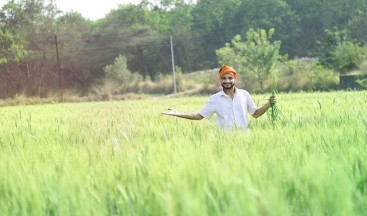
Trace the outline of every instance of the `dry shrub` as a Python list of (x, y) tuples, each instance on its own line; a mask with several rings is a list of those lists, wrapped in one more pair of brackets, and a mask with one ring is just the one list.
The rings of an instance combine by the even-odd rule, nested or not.
[(184, 91), (188, 91), (196, 88), (199, 84), (197, 84), (192, 80), (184, 79), (180, 79), (179, 81), (178, 79), (177, 86), (177, 91), (179, 92)]
[(114, 95), (113, 98), (113, 100), (131, 100), (144, 99), (148, 97), (147, 95), (143, 94), (128, 93), (126, 94), (118, 95)]
[(95, 95), (99, 100), (111, 100), (113, 97), (114, 92), (115, 94), (116, 84), (113, 82), (106, 81), (103, 85), (94, 86), (92, 87), (92, 91), (91, 93)]
[(169, 94), (173, 92), (173, 80), (172, 76), (168, 75), (159, 75), (154, 83), (150, 80), (147, 80), (143, 81), (143, 88), (142, 92), (148, 94)]
[(30, 97), (23, 93), (21, 93), (16, 95), (12, 98), (10, 98), (3, 100), (1, 100), (0, 105), (1, 106), (8, 106), (27, 105), (42, 104), (51, 103), (55, 103), (60, 101), (56, 98), (52, 97), (45, 98), (37, 97)]

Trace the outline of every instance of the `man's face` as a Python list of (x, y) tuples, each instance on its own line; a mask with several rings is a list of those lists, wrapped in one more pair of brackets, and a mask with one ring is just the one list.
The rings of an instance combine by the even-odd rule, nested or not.
[(223, 76), (220, 81), (223, 88), (224, 89), (228, 90), (234, 87), (235, 83), (235, 80), (233, 75), (229, 73), (224, 75)]

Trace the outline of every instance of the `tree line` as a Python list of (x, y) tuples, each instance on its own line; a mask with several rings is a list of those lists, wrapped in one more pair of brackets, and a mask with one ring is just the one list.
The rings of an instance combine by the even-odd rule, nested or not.
[[(145, 80), (155, 80), (159, 75), (172, 73), (170, 36), (173, 38), (173, 44), (175, 65), (184, 73), (218, 67), (224, 56), (218, 57), (218, 52), (237, 37), (246, 38), (249, 31), (259, 31), (263, 29), (276, 29), (270, 40), (279, 42), (279, 53), (291, 59), (303, 57), (317, 57), (323, 65), (337, 70), (343, 73), (357, 66), (358, 62), (352, 62), (360, 57), (358, 49), (367, 43), (367, 0), (261, 0), (197, 0), (196, 2), (184, 0), (167, 0), (153, 1), (143, 0), (138, 4), (121, 4), (109, 12), (105, 17), (95, 21), (87, 19), (77, 12), (60, 11), (54, 0), (7, 0), (0, 11), (0, 98), (10, 97), (23, 92), (28, 95), (47, 96), (48, 92), (63, 89), (71, 89), (81, 94), (86, 94), (92, 86), (109, 76), (112, 67), (117, 58), (126, 58), (126, 64), (129, 71)], [(345, 63), (345, 53), (351, 50), (351, 55), (358, 55), (353, 60)]]

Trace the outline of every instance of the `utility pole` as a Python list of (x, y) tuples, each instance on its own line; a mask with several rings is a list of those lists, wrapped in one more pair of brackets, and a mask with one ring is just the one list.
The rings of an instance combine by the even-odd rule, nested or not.
[(177, 93), (176, 80), (175, 66), (174, 59), (174, 54), (173, 47), (172, 36), (170, 36), (170, 40), (171, 52), (172, 65), (173, 75), (173, 81), (174, 89), (174, 93)]
[(60, 63), (59, 55), (58, 44), (57, 36), (55, 33), (55, 42), (56, 48), (57, 64), (57, 69), (59, 77), (59, 85), (61, 89), (61, 100), (63, 100), (63, 86), (62, 77)]

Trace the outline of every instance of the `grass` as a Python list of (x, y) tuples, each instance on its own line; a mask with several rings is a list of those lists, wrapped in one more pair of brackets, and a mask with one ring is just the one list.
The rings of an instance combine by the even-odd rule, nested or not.
[[(367, 215), (367, 209), (367, 112), (367, 91), (354, 92), (277, 94), (278, 102), (286, 121), (277, 123), (275, 129), (266, 115), (256, 120), (251, 119), (249, 132), (235, 131), (225, 133), (215, 127), (215, 119), (198, 121), (192, 121), (159, 115), (161, 111), (169, 107), (182, 111), (195, 112), (202, 108), (209, 98), (205, 97), (175, 98), (158, 98), (113, 102), (68, 103), (9, 107), (0, 107), (0, 215)], [(256, 104), (265, 103), (268, 95), (253, 95)]]

